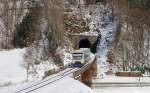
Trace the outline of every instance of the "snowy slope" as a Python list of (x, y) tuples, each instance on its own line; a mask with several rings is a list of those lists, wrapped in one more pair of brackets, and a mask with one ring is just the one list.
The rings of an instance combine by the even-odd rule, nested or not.
[(26, 80), (26, 72), (24, 60), (25, 49), (13, 49), (15, 50), (5, 51), (0, 51), (0, 86), (3, 86), (9, 84), (7, 85), (19, 82), (22, 82)]
[(47, 86), (41, 88), (30, 93), (94, 93), (90, 88), (78, 81), (68, 77), (64, 77), (66, 78), (61, 79), (61, 81), (54, 82), (54, 83)]
[(111, 12), (110, 8), (106, 5), (106, 6), (99, 4), (101, 5), (97, 5), (94, 7), (92, 7), (88, 10), (92, 11), (91, 19), (93, 24), (95, 25), (95, 29), (101, 33), (101, 37), (99, 41), (99, 43), (97, 47), (97, 55), (96, 53), (97, 57), (98, 71), (98, 76), (99, 76), (105, 72), (109, 69), (109, 63), (107, 63), (107, 52), (113, 47), (114, 39), (115, 41), (116, 29), (116, 23), (114, 22), (112, 22)]
[(107, 88), (95, 89), (94, 91), (97, 93), (149, 93), (150, 89), (150, 87), (118, 87), (120, 88), (116, 87), (110, 87), (112, 88)]
[[(75, 80), (69, 77), (66, 77), (58, 81), (53, 83), (41, 88), (31, 92), (29, 93), (95, 93), (91, 90), (92, 89), (88, 87), (77, 80)], [(16, 88), (16, 86), (12, 86), (10, 87), (9, 87), (5, 88), (7, 87), (1, 88), (0, 89), (0, 93), (14, 93)]]
[(139, 82), (144, 83), (150, 83), (150, 78), (148, 77), (126, 77), (112, 76), (108, 76), (106, 77), (101, 79), (97, 79), (93, 80), (93, 83), (141, 83)]
[[(1, 84), (0, 89), (0, 93), (14, 93), (19, 87), (29, 85), (27, 84), (32, 84), (33, 82), (27, 83), (22, 82), (26, 80), (26, 70), (24, 66), (25, 66), (24, 61), (24, 54), (26, 53), (26, 49), (13, 49), (15, 50), (5, 51), (5, 50), (0, 52), (0, 74), (1, 72), (0, 76)], [(69, 77), (66, 77), (62, 79), (52, 83), (53, 84), (49, 84), (46, 86), (36, 90), (33, 92), (31, 93), (50, 93), (48, 92), (55, 93), (94, 93), (90, 88), (83, 84), (79, 81)], [(8, 82), (12, 83), (12, 85), (10, 86), (6, 86)], [(39, 81), (34, 81), (34, 82), (38, 82)]]

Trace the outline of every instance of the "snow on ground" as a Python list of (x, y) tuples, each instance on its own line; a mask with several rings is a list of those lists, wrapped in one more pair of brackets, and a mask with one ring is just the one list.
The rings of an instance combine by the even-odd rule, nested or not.
[(145, 83), (150, 83), (150, 77), (126, 77), (112, 76), (105, 76), (100, 79), (99, 78), (92, 81), (94, 84), (94, 82), (97, 83), (136, 83), (140, 82)]
[(66, 77), (64, 78), (59, 81), (53, 83), (47, 86), (46, 86), (34, 91), (35, 92), (30, 92), (33, 93), (94, 93), (91, 89), (77, 80), (75, 80), (69, 77)]
[(54, 61), (49, 61), (51, 60), (47, 61), (44, 61), (39, 64), (40, 65), (35, 65), (36, 73), (37, 71), (37, 75), (34, 79), (32, 74), (29, 78), (30, 81), (41, 80), (42, 80), (45, 75), (45, 72), (50, 70), (55, 69), (57, 70), (59, 68), (52, 62)]
[[(12, 85), (25, 82), (26, 80), (27, 82), (27, 72), (25, 60), (26, 51), (27, 49), (23, 48), (25, 49), (15, 49), (7, 51), (7, 50), (0, 51), (0, 87), (3, 86)], [(39, 64), (34, 66), (34, 68), (36, 71), (37, 75), (34, 77), (32, 77), (34, 76), (29, 74), (28, 79), (30, 81), (37, 80), (41, 80), (45, 75), (45, 71), (47, 71), (51, 69), (57, 68), (58, 67), (54, 64), (51, 63), (53, 62), (48, 61), (44, 61)], [(29, 71), (29, 73), (31, 69), (32, 70), (31, 68)]]
[(97, 93), (149, 93), (150, 89), (150, 87), (114, 87), (116, 88), (112, 87), (114, 88), (105, 88), (95, 89), (93, 90)]
[[(79, 81), (77, 80), (73, 80), (75, 79), (68, 77), (66, 77), (58, 81), (51, 84), (47, 85), (32, 92), (29, 93), (95, 93), (92, 89), (88, 87)], [(10, 86), (12, 87), (9, 87), (5, 88), (7, 87), (0, 88), (0, 93), (14, 93), (16, 88), (16, 86)], [(25, 86), (27, 85), (26, 83)], [(17, 88), (19, 87), (18, 85)], [(21, 84), (20, 86), (22, 86)]]
[[(119, 83), (117, 84), (124, 83), (129, 83), (133, 84), (140, 83), (150, 83), (150, 77), (125, 77), (109, 76), (104, 76), (106, 77), (99, 79), (101, 78), (96, 79), (91, 82), (96, 83), (100, 83), (104, 84), (111, 83)], [(132, 86), (134, 87), (105, 87), (93, 88), (93, 91), (97, 93), (149, 93), (150, 89), (150, 86), (144, 86), (136, 87)]]
[(26, 80), (26, 72), (24, 60), (25, 49), (13, 49), (15, 50), (5, 51), (0, 51), (0, 86), (6, 86), (4, 85), (14, 84), (18, 82), (22, 82)]
[(15, 91), (15, 87), (14, 86), (10, 86), (8, 87), (0, 87), (0, 93), (14, 93)]
[[(17, 88), (24, 85), (32, 84), (31, 82), (29, 83), (24, 83), (22, 82), (26, 80), (26, 70), (24, 66), (25, 65), (24, 61), (23, 57), (24, 59), (25, 50), (27, 49), (13, 49), (15, 50), (5, 51), (1, 51), (0, 54), (0, 80), (1, 84), (4, 84), (8, 82), (10, 82), (13, 84), (10, 86), (4, 87), (0, 87), (0, 93), (14, 93)], [(79, 81), (69, 77), (66, 77), (58, 81), (46, 86), (39, 89), (33, 92), (34, 93), (50, 93), (48, 92), (55, 93), (94, 93), (90, 88), (83, 84)], [(36, 82), (38, 81), (33, 81)], [(70, 55), (69, 53), (68, 55)], [(23, 83), (20, 83), (21, 82)]]
[(64, 55), (63, 60), (65, 66), (69, 65), (72, 61), (72, 54), (68, 52), (70, 52), (71, 51), (67, 52), (64, 48), (63, 57)]
[(113, 32), (114, 34), (113, 30), (114, 31), (116, 27), (115, 28), (115, 23), (110, 23), (112, 24), (107, 25), (105, 29), (100, 29), (102, 37), (101, 35), (101, 39), (97, 49), (98, 49), (97, 58), (98, 56), (97, 60), (99, 71), (98, 69), (99, 73), (98, 71), (98, 76), (102, 74), (108, 70), (109, 70), (109, 63), (107, 63), (107, 53), (111, 47), (113, 45), (111, 45), (113, 42), (115, 33), (114, 35)]

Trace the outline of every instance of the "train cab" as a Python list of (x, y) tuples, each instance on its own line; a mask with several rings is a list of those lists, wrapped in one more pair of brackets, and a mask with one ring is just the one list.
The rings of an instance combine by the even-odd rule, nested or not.
[(84, 64), (84, 52), (83, 52), (80, 50), (75, 50), (72, 54), (73, 58), (72, 65), (75, 67), (82, 67)]
[(71, 67), (81, 67), (85, 64), (90, 60), (90, 52), (91, 54), (90, 49), (86, 48), (81, 48), (78, 50), (74, 50), (72, 54), (73, 58), (71, 65)]

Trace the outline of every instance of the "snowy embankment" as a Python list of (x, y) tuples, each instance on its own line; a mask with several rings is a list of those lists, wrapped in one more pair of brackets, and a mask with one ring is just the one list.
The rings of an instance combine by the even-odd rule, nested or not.
[[(95, 93), (91, 90), (92, 89), (88, 87), (77, 80), (75, 80), (69, 77), (66, 77), (62, 79), (52, 83), (52, 84), (47, 85), (42, 87), (42, 88), (37, 89), (31, 92), (32, 93)], [(6, 89), (6, 87), (2, 88), (0, 88), (0, 93), (14, 93), (16, 88), (17, 87), (12, 86), (11, 87), (7, 87)]]
[(24, 62), (24, 58), (25, 50), (27, 49), (13, 49), (15, 50), (5, 51), (0, 51), (0, 86), (5, 86), (18, 83), (21, 82), (22, 82), (26, 81), (26, 67), (25, 69), (26, 64)]
[(150, 83), (150, 77), (125, 77), (111, 76), (107, 76), (107, 77), (99, 79), (96, 79), (91, 82), (96, 83), (140, 83), (138, 82), (145, 83)]
[(36, 90), (30, 93), (94, 93), (91, 89), (77, 80), (75, 80), (69, 77), (66, 77), (64, 78), (59, 81), (53, 83), (41, 88)]
[(113, 88), (106, 88), (96, 89), (94, 90), (98, 93), (149, 93), (150, 89), (150, 87), (118, 87), (120, 88), (116, 87), (111, 87)]

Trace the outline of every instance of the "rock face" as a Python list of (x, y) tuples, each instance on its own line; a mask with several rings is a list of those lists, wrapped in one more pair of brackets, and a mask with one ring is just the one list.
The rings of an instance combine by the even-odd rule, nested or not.
[(96, 3), (95, 2), (95, 0), (83, 0), (85, 1), (85, 5), (88, 5)]
[(65, 14), (64, 17), (64, 25), (67, 32), (72, 33), (78, 33), (85, 32), (89, 31), (89, 28), (87, 24), (86, 25), (86, 21), (81, 18), (79, 18), (81, 19), (77, 18), (77, 16), (73, 14), (67, 15), (69, 14)]

